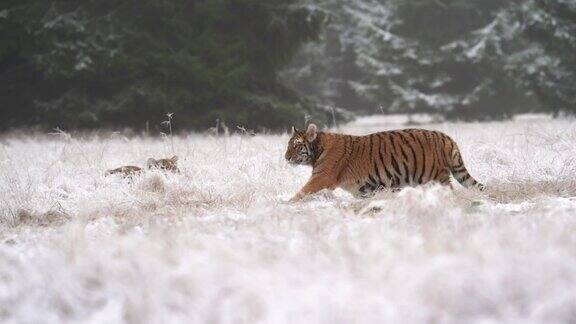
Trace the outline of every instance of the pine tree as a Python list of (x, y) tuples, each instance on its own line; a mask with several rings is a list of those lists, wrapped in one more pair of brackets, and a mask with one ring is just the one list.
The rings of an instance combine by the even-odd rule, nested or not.
[[(259, 126), (280, 129), (291, 123), (300, 123), (306, 115), (316, 114), (318, 119), (328, 120), (332, 115), (315, 108), (313, 104), (279, 82), (277, 72), (285, 66), (305, 43), (317, 39), (323, 19), (321, 13), (300, 5), (294, 0), (217, 0), (205, 1), (183, 0), (164, 1), (146, 0), (92, 0), (64, 1), (25, 0), (4, 2), (0, 8), (0, 76), (5, 84), (10, 84), (10, 90), (1, 93), (6, 118), (0, 126), (42, 123), (47, 127), (84, 128), (129, 126), (142, 129), (146, 124), (159, 125), (167, 112), (175, 113), (176, 121), (181, 128), (207, 128), (215, 119), (252, 128)], [(16, 106), (27, 113), (23, 115), (14, 112)]]
[[(522, 2), (513, 2), (501, 9), (492, 21), (463, 40), (453, 45), (459, 51), (461, 59), (482, 67), (492, 76), (492, 80), (497, 77), (512, 81), (507, 83), (523, 92), (526, 106), (534, 110), (572, 113), (576, 112), (576, 88), (572, 85), (576, 80), (576, 59), (573, 54), (576, 49), (576, 3), (569, 1), (546, 1), (530, 0)], [(509, 108), (514, 104), (503, 101), (504, 107), (500, 109), (513, 113), (519, 110)], [(499, 92), (507, 93), (500, 86)]]
[(553, 110), (556, 115), (562, 111), (576, 114), (576, 55), (576, 2), (567, 0), (528, 0), (520, 6), (509, 9), (510, 14), (515, 19), (516, 33), (524, 38), (529, 45), (527, 49), (515, 52), (507, 63), (510, 71), (520, 81), (524, 87), (535, 95), (543, 106)]
[[(481, 119), (504, 118), (531, 106), (532, 99), (519, 84), (517, 78), (502, 71), (502, 67), (490, 60), (490, 49), (486, 49), (486, 59), (475, 59), (475, 51), (485, 51), (482, 39), (499, 38), (506, 31), (492, 23), (502, 18), (501, 11), (519, 5), (519, 1), (492, 0), (479, 2), (456, 0), (423, 1), (419, 0), (327, 0), (322, 7), (333, 17), (329, 29), (332, 33), (322, 35), (326, 40), (337, 39), (338, 50), (329, 52), (325, 42), (317, 46), (309, 45), (309, 56), (301, 57), (302, 71), (314, 71), (314, 82), (304, 82), (304, 88), (308, 84), (319, 84), (321, 79), (332, 80), (322, 84), (321, 99), (334, 100), (323, 94), (347, 93), (337, 88), (336, 84), (349, 84), (354, 91), (353, 95), (368, 102), (365, 106), (374, 108), (379, 107), (386, 112), (425, 112), (444, 115), (450, 118)], [(341, 68), (333, 62), (343, 63), (356, 72), (353, 77), (324, 72)], [(344, 107), (352, 110), (363, 111), (352, 103)], [(353, 59), (342, 60), (346, 56)], [(321, 59), (309, 59), (316, 56)]]

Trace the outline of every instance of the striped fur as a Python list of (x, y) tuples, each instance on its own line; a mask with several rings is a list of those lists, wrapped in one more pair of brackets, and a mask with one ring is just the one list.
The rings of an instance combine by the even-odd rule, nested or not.
[[(177, 165), (178, 157), (174, 156), (170, 158), (159, 159), (149, 158), (147, 161), (147, 165), (148, 169), (157, 169), (165, 171), (180, 172), (180, 171)], [(130, 177), (141, 174), (143, 171), (141, 167), (128, 165), (120, 167), (115, 169), (107, 170), (105, 174), (106, 176), (111, 175), (120, 175), (123, 177)]]
[(122, 176), (123, 177), (128, 177), (140, 174), (142, 171), (141, 167), (127, 165), (129, 166), (124, 166), (106, 171), (106, 176), (111, 175), (117, 174)]
[(383, 132), (362, 136), (355, 136), (323, 132), (318, 132), (315, 125), (311, 124), (306, 131), (293, 129), (293, 134), (289, 142), (285, 157), (291, 164), (309, 165), (313, 167), (312, 176), (303, 188), (291, 200), (297, 201), (304, 196), (328, 188), (332, 189), (339, 187), (360, 196), (367, 196), (380, 189), (394, 189), (434, 182), (451, 186), (450, 175), (465, 187), (475, 187), (483, 191), (484, 186), (476, 181), (469, 173), (464, 165), (461, 154), (454, 140), (442, 132), (419, 129), (408, 129)]
[(178, 157), (174, 156), (170, 158), (159, 159), (149, 158), (147, 161), (147, 165), (149, 169), (158, 169), (168, 171), (176, 172), (180, 172), (180, 171), (177, 165)]

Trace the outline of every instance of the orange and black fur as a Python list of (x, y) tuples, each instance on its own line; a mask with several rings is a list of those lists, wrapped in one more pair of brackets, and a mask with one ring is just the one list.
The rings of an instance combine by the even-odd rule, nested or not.
[(310, 124), (305, 132), (294, 128), (285, 156), (289, 163), (312, 166), (312, 176), (305, 185), (290, 201), (296, 201), (307, 195), (325, 189), (342, 188), (356, 195), (366, 196), (380, 189), (394, 189), (433, 182), (450, 185), (450, 174), (465, 187), (475, 187), (483, 191), (484, 186), (476, 181), (468, 172), (464, 165), (461, 154), (454, 140), (442, 132), (419, 129), (409, 129), (389, 131), (362, 136), (355, 136), (323, 132), (318, 132), (316, 125)]
[(179, 172), (181, 172), (180, 171), (177, 165), (178, 157), (174, 156), (170, 158), (159, 159), (149, 158), (147, 161), (147, 165), (149, 169), (158, 169), (166, 171)]
[(109, 175), (118, 174), (123, 176), (124, 177), (128, 177), (140, 174), (142, 171), (141, 167), (127, 165), (129, 166), (124, 166), (114, 169), (108, 170), (105, 175)]
[[(148, 169), (157, 169), (165, 171), (170, 171), (179, 173), (180, 171), (177, 165), (178, 157), (174, 156), (170, 158), (159, 159), (149, 158), (147, 161), (147, 165)], [(106, 171), (105, 176), (116, 174), (126, 178), (141, 174), (143, 172), (142, 168), (136, 166), (132, 166), (128, 165)]]

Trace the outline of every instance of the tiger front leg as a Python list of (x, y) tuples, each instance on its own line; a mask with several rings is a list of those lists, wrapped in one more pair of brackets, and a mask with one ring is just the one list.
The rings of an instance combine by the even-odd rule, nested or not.
[(290, 200), (290, 202), (295, 202), (300, 200), (304, 197), (308, 195), (313, 194), (324, 189), (334, 189), (337, 185), (332, 181), (327, 179), (312, 177), (297, 194), (293, 196)]

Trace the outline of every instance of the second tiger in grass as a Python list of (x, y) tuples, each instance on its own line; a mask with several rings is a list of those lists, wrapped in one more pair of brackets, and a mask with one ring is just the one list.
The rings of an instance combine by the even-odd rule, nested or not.
[(486, 188), (471, 176), (464, 165), (461, 154), (454, 140), (442, 132), (419, 129), (409, 129), (389, 131), (362, 136), (355, 136), (323, 132), (319, 132), (316, 125), (310, 124), (306, 130), (292, 129), (293, 133), (288, 145), (285, 157), (288, 163), (313, 166), (312, 175), (306, 184), (290, 201), (296, 201), (307, 195), (326, 189), (334, 189), (339, 187), (359, 196), (367, 196), (379, 189), (394, 189), (433, 182), (450, 185), (450, 175), (466, 187), (475, 187), (481, 190)]

